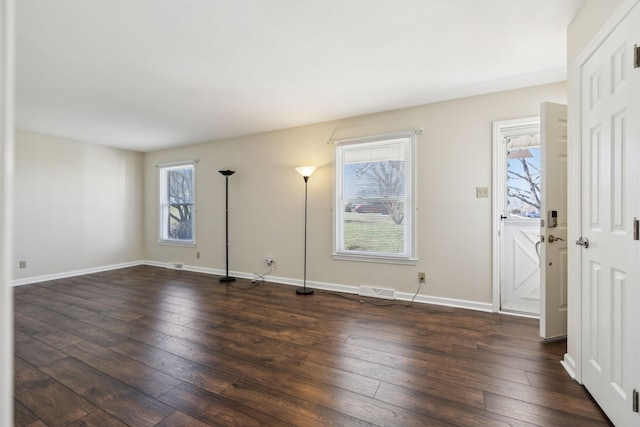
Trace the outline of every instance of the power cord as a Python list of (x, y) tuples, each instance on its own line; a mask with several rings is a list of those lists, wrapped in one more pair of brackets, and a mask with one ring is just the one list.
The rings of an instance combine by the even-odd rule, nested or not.
[(351, 301), (358, 302), (362, 304), (366, 304), (378, 307), (384, 307), (398, 305), (392, 302), (388, 303), (378, 303), (358, 298), (359, 297), (352, 297), (348, 294), (344, 294), (336, 292), (323, 291), (322, 293), (334, 296), (343, 298)]
[(277, 263), (271, 259), (270, 264), (269, 263), (270, 268), (267, 272), (262, 274), (254, 273), (253, 273), (256, 277), (250, 281), (253, 283), (260, 281), (263, 283), (265, 282), (265, 276), (269, 275), (270, 274), (277, 269)]
[(262, 282), (256, 282), (252, 280), (252, 285), (245, 287), (238, 286), (232, 283), (228, 284), (232, 287), (239, 290), (245, 291), (258, 287)]
[(263, 274), (253, 273), (256, 277), (251, 280), (251, 285), (243, 287), (232, 283), (229, 285), (232, 287), (239, 290), (246, 291), (257, 287), (265, 283), (265, 276), (270, 274), (277, 269), (277, 263), (271, 259), (269, 265), (270, 266), (269, 270)]
[(425, 281), (421, 280), (420, 279), (418, 288), (416, 292), (412, 298), (410, 302), (407, 306), (408, 307), (412, 306), (413, 304), (415, 299), (419, 293), (422, 285), (424, 282)]

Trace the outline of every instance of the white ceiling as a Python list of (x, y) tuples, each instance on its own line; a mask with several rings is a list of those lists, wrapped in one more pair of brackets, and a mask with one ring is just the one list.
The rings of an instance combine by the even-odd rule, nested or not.
[(566, 29), (584, 0), (54, 0), (20, 0), (16, 2), (16, 121), (19, 128), (88, 142), (145, 151), (303, 125), (483, 93), (563, 80), (566, 76)]

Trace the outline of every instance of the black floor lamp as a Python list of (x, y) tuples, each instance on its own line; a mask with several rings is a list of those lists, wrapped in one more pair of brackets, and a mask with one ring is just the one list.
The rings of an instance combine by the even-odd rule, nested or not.
[(229, 210), (228, 201), (228, 192), (229, 194), (228, 185), (228, 178), (236, 171), (228, 170), (222, 170), (218, 172), (224, 176), (225, 176), (226, 186), (225, 208), (226, 236), (225, 245), (226, 243), (226, 275), (219, 279), (220, 282), (232, 282), (236, 280), (235, 277), (229, 277), (229, 239), (228, 214)]
[(307, 192), (308, 180), (317, 167), (314, 166), (302, 166), (295, 169), (304, 178), (305, 184), (305, 206), (304, 229), (304, 266), (303, 287), (296, 289), (296, 293), (300, 295), (309, 295), (313, 294), (313, 289), (306, 289), (306, 277), (307, 255)]

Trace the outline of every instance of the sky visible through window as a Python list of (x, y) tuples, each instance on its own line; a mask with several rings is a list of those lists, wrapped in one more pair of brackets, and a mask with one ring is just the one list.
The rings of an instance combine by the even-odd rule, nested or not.
[[(507, 209), (509, 216), (525, 218), (540, 218), (540, 188), (541, 166), (540, 147), (529, 147), (528, 150), (534, 157), (506, 159), (508, 163), (507, 180)], [(526, 162), (526, 169), (523, 162)]]
[(389, 188), (389, 186), (382, 185), (369, 173), (362, 173), (362, 170), (368, 166), (372, 166), (376, 163), (386, 164), (388, 170), (392, 161), (387, 161), (383, 162), (351, 163), (344, 165), (344, 194), (343, 196), (345, 200), (362, 198), (395, 197), (405, 197), (403, 186), (399, 187)]

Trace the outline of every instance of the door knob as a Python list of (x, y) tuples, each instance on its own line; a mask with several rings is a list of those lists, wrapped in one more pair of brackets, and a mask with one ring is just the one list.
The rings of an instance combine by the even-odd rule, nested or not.
[(584, 239), (582, 236), (575, 242), (576, 245), (583, 246), (586, 250), (589, 246), (589, 242), (587, 238), (585, 237)]
[(555, 235), (549, 235), (548, 238), (548, 242), (551, 243), (552, 243), (556, 241), (564, 241), (565, 239), (558, 237), (553, 236)]

